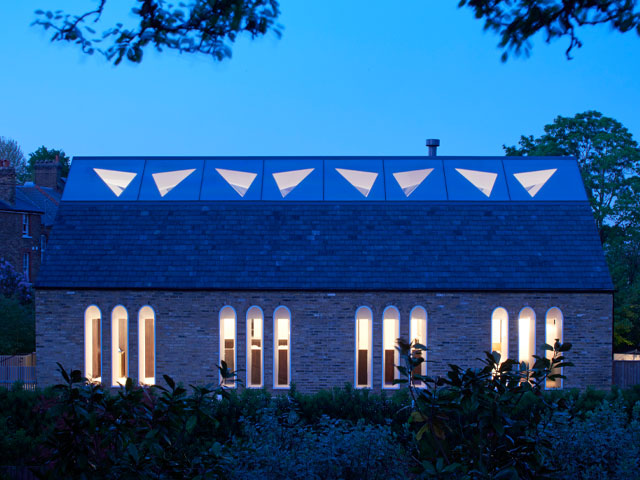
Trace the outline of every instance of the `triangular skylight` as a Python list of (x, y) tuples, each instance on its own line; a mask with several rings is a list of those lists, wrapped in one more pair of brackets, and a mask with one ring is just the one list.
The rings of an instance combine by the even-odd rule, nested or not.
[(194, 169), (185, 169), (187, 170), (182, 170), (156, 173), (152, 174), (154, 181), (162, 198), (192, 173), (196, 170)]
[(244, 197), (257, 175), (256, 173), (216, 168), (216, 170), (228, 183), (241, 197)]
[(112, 170), (93, 168), (95, 172), (114, 194), (119, 197), (128, 186), (137, 174), (133, 172), (127, 172)]
[(285, 197), (305, 179), (315, 168), (310, 168), (306, 169), (273, 173), (274, 179), (283, 198)]
[(464, 177), (484, 194), (489, 198), (498, 175), (496, 173), (471, 170), (456, 168), (456, 171)]
[(558, 169), (548, 169), (546, 170), (533, 171), (529, 172), (515, 173), (514, 176), (530, 195), (533, 198), (557, 170)]
[(417, 189), (433, 170), (433, 168), (424, 169), (392, 173), (407, 198)]
[(367, 198), (379, 174), (374, 172), (361, 171), (346, 169), (336, 168), (336, 171), (341, 175), (365, 197)]

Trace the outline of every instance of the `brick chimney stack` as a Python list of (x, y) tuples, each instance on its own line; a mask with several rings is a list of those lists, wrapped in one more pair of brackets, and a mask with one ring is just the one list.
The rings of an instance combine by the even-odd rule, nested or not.
[(54, 160), (42, 160), (34, 165), (34, 183), (39, 186), (51, 188), (56, 190), (60, 190), (60, 183), (61, 167), (58, 154)]
[(11, 205), (15, 204), (16, 184), (16, 174), (15, 169), (8, 160), (0, 160), (0, 200)]

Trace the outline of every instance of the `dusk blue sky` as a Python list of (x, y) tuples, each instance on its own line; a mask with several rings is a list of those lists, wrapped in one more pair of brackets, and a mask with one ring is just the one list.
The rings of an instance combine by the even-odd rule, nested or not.
[[(497, 35), (483, 31), (483, 22), (474, 19), (471, 10), (457, 8), (457, 0), (411, 0), (396, 3), (373, 0), (281, 0), (283, 36), (236, 42), (232, 59), (218, 63), (205, 56), (147, 53), (141, 65), (123, 64), (115, 68), (101, 56), (87, 57), (74, 45), (50, 44), (47, 33), (30, 25), (36, 8), (63, 8), (80, 12), (96, 3), (88, 0), (3, 1), (0, 6), (0, 96), (0, 135), (16, 139), (27, 154), (41, 145), (63, 149), (71, 155), (424, 155), (426, 138), (441, 138), (441, 155), (502, 155), (502, 144), (515, 144), (521, 134), (538, 134), (558, 115), (570, 116), (593, 108), (622, 122), (640, 141), (640, 40), (637, 35), (612, 33), (608, 28), (589, 28), (578, 31), (585, 44), (569, 62), (564, 54), (568, 41), (536, 42), (531, 58), (513, 58), (501, 64)], [(127, 11), (134, 2), (109, 0), (105, 21)]]

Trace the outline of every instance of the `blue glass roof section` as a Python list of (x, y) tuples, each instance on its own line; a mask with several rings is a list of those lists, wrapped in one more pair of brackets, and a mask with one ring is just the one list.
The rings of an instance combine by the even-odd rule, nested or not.
[(140, 194), (138, 200), (199, 200), (204, 164), (203, 159), (188, 159), (166, 160), (155, 159), (146, 161)]
[(384, 165), (386, 192), (386, 200), (404, 201), (447, 200), (447, 195), (442, 160), (438, 159), (424, 158), (426, 159), (410, 159), (384, 160)]
[(306, 201), (323, 201), (323, 190), (324, 162), (319, 159), (296, 158), (294, 159), (268, 159), (264, 161), (264, 174), (262, 200)]
[(291, 202), (322, 201), (588, 201), (576, 159), (569, 157), (183, 157), (134, 157), (77, 157), (73, 159), (62, 201), (261, 201), (286, 201)]
[(62, 200), (125, 201), (138, 200), (140, 185), (145, 164), (145, 160), (120, 158), (116, 159), (78, 159), (73, 160), (68, 179), (63, 195)]
[(262, 159), (241, 159), (228, 158), (224, 159), (217, 159), (205, 160), (204, 174), (200, 198), (202, 200), (260, 200), (262, 196), (262, 182), (264, 162)]
[(353, 159), (346, 158), (342, 159), (328, 159), (324, 161), (324, 199), (331, 201), (368, 201), (385, 200), (384, 176), (382, 159)]
[(453, 159), (444, 161), (448, 200), (483, 201), (506, 201), (510, 199), (501, 158), (489, 158), (477, 159)]
[(542, 158), (532, 159), (523, 157), (519, 158), (505, 158), (503, 162), (509, 188), (511, 200), (563, 201), (586, 201), (587, 197), (577, 162), (573, 159), (567, 158), (546, 159)]

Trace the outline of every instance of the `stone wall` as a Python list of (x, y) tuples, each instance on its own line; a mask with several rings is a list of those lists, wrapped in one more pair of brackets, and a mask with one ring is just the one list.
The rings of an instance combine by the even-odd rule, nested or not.
[[(367, 305), (373, 310), (373, 390), (380, 390), (382, 382), (382, 311), (391, 304), (400, 310), (400, 332), (402, 337), (409, 338), (409, 313), (416, 304), (425, 307), (428, 314), (428, 375), (444, 374), (450, 362), (464, 366), (477, 366), (484, 352), (491, 348), (491, 313), (498, 305), (507, 309), (509, 316), (509, 350), (513, 358), (518, 352), (518, 314), (524, 306), (532, 307), (536, 314), (536, 346), (542, 345), (545, 338), (545, 313), (552, 307), (560, 307), (564, 316), (564, 341), (574, 343), (569, 356), (576, 366), (568, 369), (564, 388), (610, 388), (612, 375), (612, 295), (605, 293), (443, 293), (391, 292), (161, 291), (85, 291), (38, 290), (36, 298), (36, 331), (38, 383), (42, 386), (59, 382), (55, 362), (60, 362), (67, 368), (83, 369), (84, 330), (84, 311), (89, 305), (96, 304), (102, 312), (102, 378), (104, 383), (111, 383), (111, 312), (116, 305), (123, 305), (129, 313), (129, 373), (133, 378), (138, 376), (138, 310), (148, 304), (156, 311), (156, 378), (160, 381), (165, 373), (186, 384), (218, 383), (219, 343), (219, 312), (224, 305), (231, 305), (237, 313), (237, 368), (244, 371), (246, 364), (246, 311), (255, 304), (264, 310), (264, 385), (273, 388), (273, 312), (282, 304), (291, 310), (291, 379), (302, 392), (354, 383), (355, 333), (354, 315), (359, 306)], [(246, 372), (240, 372), (240, 379), (246, 382)]]

